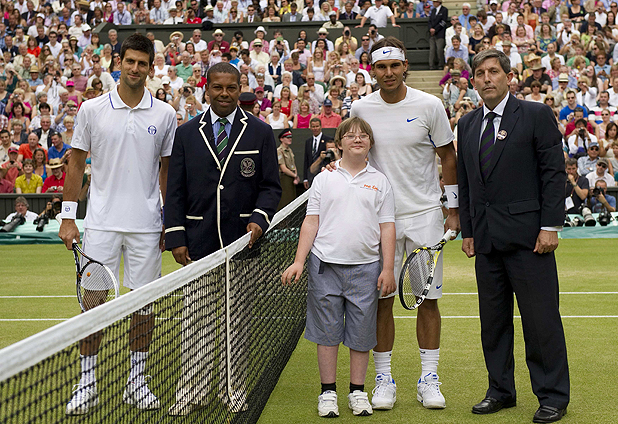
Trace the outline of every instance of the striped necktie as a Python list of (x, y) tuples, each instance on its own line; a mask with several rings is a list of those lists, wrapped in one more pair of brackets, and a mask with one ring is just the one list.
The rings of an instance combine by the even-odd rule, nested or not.
[(494, 127), (493, 121), (497, 115), (497, 114), (493, 112), (489, 112), (486, 116), (487, 120), (487, 124), (482, 134), (481, 139), (480, 152), (479, 150), (480, 160), (480, 165), (482, 174), (484, 179), (486, 178), (488, 173), (491, 162), (492, 152), (493, 154), (495, 132)]
[(229, 122), (226, 118), (219, 118), (217, 121), (220, 125), (217, 136), (216, 143), (217, 152), (217, 156), (220, 162), (224, 161), (226, 154), (226, 148), (228, 144), (228, 135), (225, 129), (225, 125)]

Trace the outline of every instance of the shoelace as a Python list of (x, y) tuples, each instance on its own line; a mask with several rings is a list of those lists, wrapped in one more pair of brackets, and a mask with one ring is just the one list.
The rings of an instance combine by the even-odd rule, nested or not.
[(372, 395), (377, 395), (378, 397), (383, 396), (384, 396), (389, 387), (389, 381), (381, 379), (377, 380), (377, 384), (372, 391)]
[(440, 382), (435, 382), (431, 381), (433, 382), (426, 382), (426, 383), (428, 390), (432, 391), (434, 395), (441, 395), (439, 387), (442, 383)]

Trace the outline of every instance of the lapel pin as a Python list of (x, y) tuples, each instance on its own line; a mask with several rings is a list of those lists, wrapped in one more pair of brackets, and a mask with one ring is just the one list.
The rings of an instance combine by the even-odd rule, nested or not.
[(497, 139), (500, 140), (504, 140), (507, 136), (507, 132), (505, 130), (501, 130), (498, 132)]

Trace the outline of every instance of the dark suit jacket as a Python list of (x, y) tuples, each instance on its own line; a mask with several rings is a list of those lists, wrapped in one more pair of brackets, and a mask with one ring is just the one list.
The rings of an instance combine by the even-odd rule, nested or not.
[(432, 9), (429, 18), (429, 28), (434, 28), (435, 32), (434, 36), (438, 38), (445, 38), (445, 31), (448, 26), (449, 21), (448, 10), (446, 7), (442, 6), (439, 13), (436, 15), (436, 8)]
[[(51, 147), (52, 146), (52, 142), (51, 139), (52, 135), (57, 134), (57, 131), (51, 128), (49, 130), (49, 134), (47, 138), (47, 148)], [(39, 138), (40, 139), (42, 131), (42, 128), (39, 128), (33, 131)]]
[(313, 135), (305, 141), (304, 167), (303, 176), (303, 180), (307, 180), (310, 184), (315, 176), (315, 174), (312, 174), (309, 169), (311, 165), (319, 157), (321, 152), (326, 150), (325, 145), (326, 141), (332, 140), (333, 138), (322, 133), (320, 141), (316, 154), (313, 154), (312, 150), (313, 148)]
[(566, 177), (561, 138), (552, 110), (547, 105), (519, 100), (510, 95), (497, 133), (507, 134), (501, 141), (497, 135), (486, 182), (482, 177), (480, 169), (479, 149), (481, 129), (483, 118), (483, 107), (462, 117), (458, 124), (458, 178), (460, 202), (459, 211), (463, 238), (474, 237), (475, 252), (486, 254), (493, 248), (501, 252), (519, 249), (533, 249), (541, 227), (563, 226), (564, 218), (564, 186)]
[(219, 164), (215, 150), (210, 111), (205, 112), (177, 129), (169, 167), (165, 208), (166, 246), (168, 250), (181, 246), (187, 246), (192, 260), (201, 258), (231, 243), (246, 233), (247, 223), (254, 222), (266, 231), (276, 211), (281, 195), (278, 164), (275, 141), (271, 127), (249, 114), (237, 108), (229, 139), (229, 152), (223, 164)]
[[(282, 17), (282, 22), (290, 22), (290, 18), (291, 14), (289, 13), (285, 13)], [(300, 22), (302, 18), (302, 13), (297, 11), (296, 16), (297, 14), (297, 18), (295, 22)]]

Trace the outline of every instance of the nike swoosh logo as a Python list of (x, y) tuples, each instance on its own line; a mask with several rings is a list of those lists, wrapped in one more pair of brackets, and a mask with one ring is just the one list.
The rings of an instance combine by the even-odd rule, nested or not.
[(442, 286), (442, 284), (438, 286), (436, 286), (436, 289), (440, 289)]
[(458, 196), (457, 195), (455, 192), (452, 192), (453, 195), (456, 200)]
[(382, 54), (383, 53), (384, 54), (388, 54), (392, 51), (388, 50), (383, 50)]
[(412, 119), (407, 119), (407, 121), (408, 123), (413, 121), (419, 118), (417, 117)]

